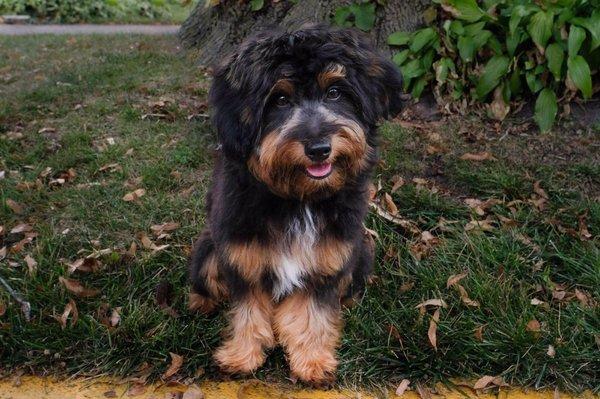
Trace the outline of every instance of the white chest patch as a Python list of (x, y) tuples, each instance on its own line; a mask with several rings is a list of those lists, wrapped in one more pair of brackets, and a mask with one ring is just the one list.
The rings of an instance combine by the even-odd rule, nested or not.
[(303, 285), (303, 278), (307, 273), (312, 264), (314, 264), (314, 246), (318, 238), (318, 233), (312, 212), (309, 207), (305, 205), (303, 212), (292, 220), (281, 245), (282, 249), (279, 263), (272, 268), (277, 278), (273, 288), (273, 298), (278, 301), (283, 296), (290, 293), (296, 288), (301, 288)]

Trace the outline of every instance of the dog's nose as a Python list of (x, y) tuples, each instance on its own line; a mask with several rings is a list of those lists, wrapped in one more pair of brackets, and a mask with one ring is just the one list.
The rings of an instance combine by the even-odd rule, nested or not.
[(315, 142), (309, 143), (305, 145), (305, 153), (309, 159), (316, 162), (320, 162), (326, 160), (329, 156), (331, 152), (331, 143), (324, 141)]

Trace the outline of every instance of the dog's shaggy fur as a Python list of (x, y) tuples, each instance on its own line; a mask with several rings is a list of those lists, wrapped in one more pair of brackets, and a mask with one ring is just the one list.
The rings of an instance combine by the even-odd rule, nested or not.
[(368, 210), (368, 188), (371, 171), (377, 160), (376, 124), (380, 119), (395, 115), (400, 109), (401, 77), (394, 65), (377, 53), (359, 32), (313, 25), (294, 32), (273, 31), (261, 33), (247, 40), (215, 70), (210, 97), (213, 119), (221, 146), (214, 170), (212, 186), (207, 199), (208, 223), (194, 247), (190, 263), (192, 289), (189, 308), (208, 313), (224, 298), (230, 302), (230, 325), (226, 340), (213, 356), (222, 370), (233, 373), (247, 373), (255, 370), (265, 361), (265, 351), (278, 343), (285, 349), (293, 376), (315, 385), (332, 381), (337, 364), (335, 352), (341, 333), (341, 304), (360, 294), (371, 271), (374, 254), (372, 240), (364, 233), (363, 220)]

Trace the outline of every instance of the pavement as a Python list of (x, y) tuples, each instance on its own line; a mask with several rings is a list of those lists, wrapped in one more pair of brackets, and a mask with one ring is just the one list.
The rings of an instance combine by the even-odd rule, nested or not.
[[(206, 381), (197, 386), (154, 384), (138, 386), (125, 382), (104, 377), (92, 378), (55, 379), (48, 377), (21, 376), (0, 380), (0, 399), (99, 399), (114, 398), (159, 399), (165, 398), (176, 399), (304, 399), (353, 399), (400, 398), (393, 393), (344, 390), (309, 390), (287, 385), (268, 384), (257, 380), (233, 381), (222, 382)], [(515, 389), (503, 389), (499, 391), (476, 392), (468, 388), (462, 388), (460, 392), (451, 390), (437, 384), (433, 398), (460, 399), (468, 398), (489, 399), (572, 399), (576, 398), (591, 399), (600, 397), (589, 392), (577, 394), (568, 394), (545, 390), (540, 391)], [(417, 399), (422, 397), (412, 390), (402, 394), (401, 399)]]
[(85, 24), (75, 24), (69, 25), (65, 24), (47, 25), (21, 24), (0, 24), (0, 35), (9, 35), (13, 36), (22, 35), (49, 34), (67, 34), (71, 35), (88, 34), (133, 34), (156, 35), (163, 35), (176, 34), (179, 29), (180, 25), (107, 25)]

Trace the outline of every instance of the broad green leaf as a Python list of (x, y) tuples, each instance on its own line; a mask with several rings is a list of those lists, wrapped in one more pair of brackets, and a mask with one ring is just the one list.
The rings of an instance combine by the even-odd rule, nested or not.
[(264, 0), (251, 0), (250, 2), (251, 10), (253, 11), (257, 11), (261, 10), (264, 6)]
[(511, 15), (509, 21), (509, 33), (514, 34), (522, 19), (540, 8), (534, 6), (516, 5), (512, 10)]
[(546, 48), (545, 55), (547, 60), (548, 68), (554, 76), (556, 81), (560, 81), (561, 75), (562, 66), (564, 59), (564, 51), (561, 46), (557, 43), (552, 43)]
[(490, 33), (489, 39), (486, 41), (488, 48), (489, 48), (496, 54), (501, 54), (503, 51), (502, 46), (498, 39)]
[(427, 71), (430, 70), (433, 63), (433, 60), (436, 53), (434, 49), (429, 49), (422, 57), (421, 63), (423, 68)]
[(343, 6), (345, 7), (338, 7), (335, 12), (334, 17), (334, 23), (338, 26), (344, 26), (346, 21), (350, 16), (352, 13), (349, 7), (347, 6)]
[(464, 34), (469, 36), (473, 36), (477, 34), (482, 31), (485, 26), (485, 21), (482, 21), (464, 26)]
[(461, 21), (456, 20), (452, 20), (450, 24), (449, 25), (449, 31), (457, 35), (463, 35), (464, 33), (464, 27)]
[(546, 131), (550, 129), (554, 123), (558, 109), (556, 96), (553, 90), (545, 87), (539, 94), (535, 104), (535, 111), (534, 118), (541, 131)]
[(423, 76), (415, 82), (411, 92), (411, 96), (416, 99), (418, 99), (422, 93), (428, 81), (428, 79), (424, 76)]
[(573, 18), (570, 22), (579, 26), (586, 28), (590, 33), (592, 37), (592, 43), (590, 51), (594, 50), (600, 46), (600, 9), (596, 8), (590, 17), (586, 18)]
[(430, 43), (437, 38), (437, 32), (432, 28), (425, 28), (415, 32), (415, 33), (410, 44), (410, 49), (413, 53), (417, 53), (424, 47)]
[(421, 65), (421, 64), (420, 60), (412, 60), (400, 68), (404, 79), (411, 79), (417, 77), (421, 75), (425, 72)]
[(448, 11), (458, 18), (470, 22), (474, 22), (478, 21), (483, 17), (487, 15), (477, 4), (476, 0), (444, 0), (442, 3), (444, 9)]
[(491, 91), (499, 84), (499, 80), (507, 73), (509, 64), (509, 58), (502, 55), (496, 55), (489, 60), (485, 67), (476, 87), (476, 93), (479, 99), (484, 99), (490, 91)]
[(590, 98), (592, 94), (592, 89), (591, 72), (588, 64), (585, 59), (581, 56), (578, 55), (567, 59), (568, 75), (574, 84), (583, 94), (584, 98)]
[(528, 31), (533, 41), (542, 53), (545, 48), (547, 43), (552, 34), (552, 30), (553, 16), (552, 12), (548, 11), (539, 11), (532, 16), (530, 22), (528, 26)]
[(434, 67), (436, 74), (436, 80), (439, 84), (443, 84), (446, 80), (450, 72), (455, 70), (455, 65), (451, 58), (445, 57), (434, 63)]
[(360, 4), (354, 4), (350, 5), (350, 9), (354, 15), (355, 19), (355, 26), (361, 30), (365, 31), (369, 31), (373, 28), (376, 18), (375, 11), (376, 3), (362, 3)]
[(525, 31), (521, 28), (518, 28), (514, 33), (507, 35), (506, 42), (507, 49), (509, 56), (513, 56), (515, 53), (518, 46), (523, 40), (524, 36), (526, 35)]
[(459, 37), (457, 45), (459, 52), (460, 56), (464, 61), (469, 62), (473, 60), (476, 52), (482, 48), (490, 38), (492, 34), (490, 31), (484, 30), (479, 34), (475, 36), (463, 36)]
[(406, 60), (409, 54), (409, 50), (407, 49), (398, 53), (393, 56), (393, 61), (397, 66), (401, 66)]
[(517, 66), (515, 66), (510, 78), (509, 84), (510, 88), (512, 94), (516, 95), (520, 94), (522, 90), (522, 86), (520, 70)]
[(399, 46), (407, 44), (410, 40), (410, 33), (406, 32), (395, 32), (388, 37), (388, 44), (390, 45), (394, 45)]
[(569, 30), (568, 43), (568, 54), (570, 58), (571, 58), (578, 54), (582, 44), (586, 38), (586, 34), (584, 29), (572, 24)]
[(526, 76), (526, 81), (529, 88), (532, 93), (536, 93), (542, 89), (543, 85), (540, 79), (535, 73), (531, 72), (527, 72), (525, 76)]

